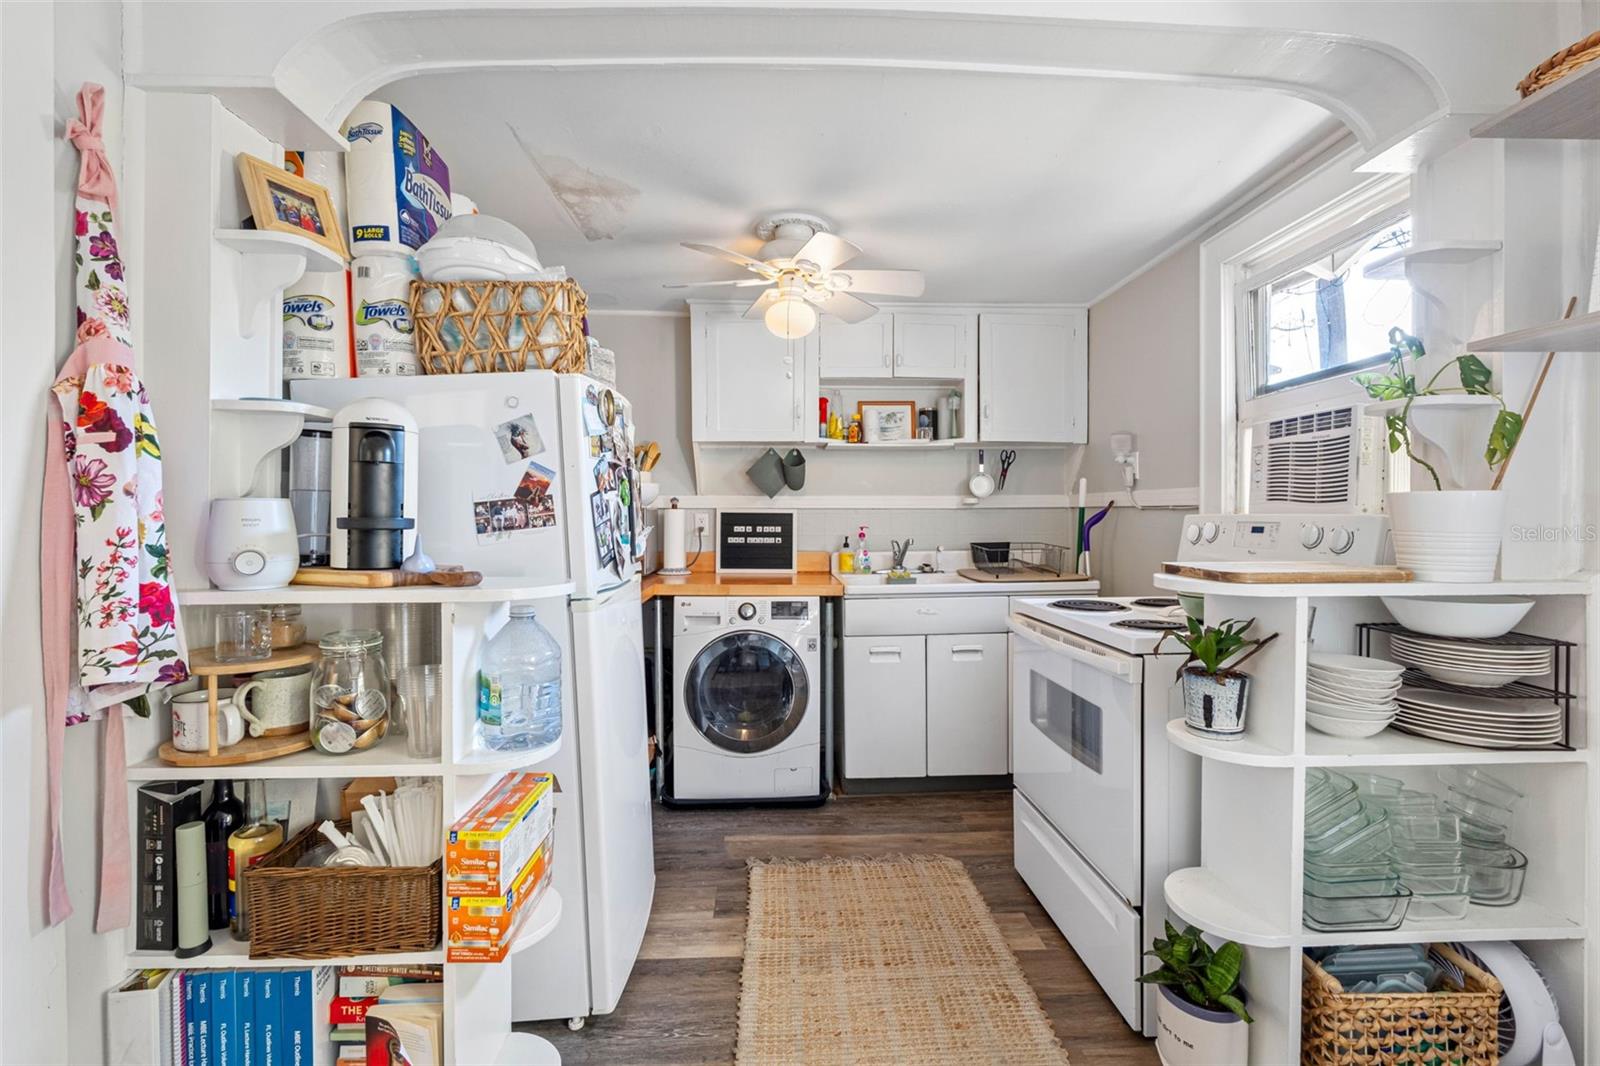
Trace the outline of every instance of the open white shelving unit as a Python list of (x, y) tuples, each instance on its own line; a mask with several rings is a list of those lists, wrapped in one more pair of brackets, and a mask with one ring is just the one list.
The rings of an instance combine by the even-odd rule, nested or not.
[[(1581, 1061), (1600, 1061), (1600, 1034), (1586, 1030), (1585, 1007), (1600, 997), (1595, 931), (1600, 924), (1595, 871), (1600, 849), (1590, 816), (1597, 788), (1595, 750), (1600, 731), (1586, 693), (1595, 658), (1596, 581), (1587, 575), (1565, 580), (1460, 585), (1433, 583), (1282, 585), (1223, 583), (1157, 574), (1154, 584), (1165, 591), (1204, 595), (1206, 621), (1255, 617), (1259, 632), (1281, 635), (1245, 667), (1253, 680), (1244, 738), (1218, 742), (1190, 733), (1180, 719), (1168, 723), (1169, 742), (1202, 758), (1200, 865), (1172, 872), (1165, 882), (1165, 899), (1177, 918), (1245, 948), (1244, 985), (1251, 999), (1250, 1063), (1262, 1065), (1299, 1061), (1303, 948), (1326, 945), (1512, 940), (1531, 956), (1555, 988), (1563, 1023)], [(1537, 598), (1537, 604), (1516, 630), (1573, 640), (1569, 748), (1497, 750), (1461, 746), (1389, 730), (1367, 739), (1334, 738), (1306, 727), (1305, 672), (1310, 651), (1357, 652), (1357, 625), (1391, 620), (1379, 597), (1477, 596), (1513, 595)], [(1434, 776), (1441, 765), (1485, 765), (1529, 794), (1509, 837), (1530, 859), (1524, 896), (1507, 908), (1472, 905), (1463, 921), (1407, 921), (1395, 930), (1331, 933), (1307, 928), (1302, 920), (1304, 790), (1308, 768), (1370, 769), (1406, 781), (1409, 787), (1443, 791)], [(1385, 654), (1379, 634), (1371, 654)]]
[(1476, 125), (1470, 130), (1473, 138), (1518, 139), (1600, 139), (1600, 63), (1591, 63)]
[(1600, 352), (1600, 310), (1589, 313), (1488, 337), (1471, 340), (1467, 345), (1468, 351), (1480, 353), (1523, 352), (1545, 352), (1549, 351), (1593, 353)]
[(1461, 265), (1476, 262), (1499, 251), (1503, 243), (1496, 240), (1457, 240), (1424, 242), (1397, 250), (1370, 263), (1362, 271), (1367, 279), (1382, 280), (1406, 279), (1414, 267), (1436, 265)]
[[(509, 602), (531, 602), (563, 651), (563, 675), (572, 677), (572, 633), (565, 621), (571, 583), (536, 586), (510, 579), (489, 579), (474, 588), (454, 589), (431, 586), (373, 590), (299, 587), (247, 592), (196, 590), (178, 594), (190, 634), (207, 633), (213, 608), (243, 604), (301, 603), (311, 642), (334, 629), (375, 625), (378, 605), (404, 603), (429, 605), (436, 614), (446, 686), (441, 709), (441, 750), (435, 759), (410, 758), (403, 737), (392, 734), (367, 751), (332, 757), (311, 749), (260, 763), (222, 767), (175, 767), (161, 761), (156, 753), (168, 730), (165, 706), (158, 707), (149, 720), (130, 720), (128, 735), (130, 819), (136, 823), (137, 807), (133, 794), (143, 783), (159, 780), (307, 780), (340, 782), (357, 777), (426, 777), (439, 779), (444, 794), (440, 836), (505, 773), (536, 769), (561, 750), (562, 739), (524, 751), (497, 752), (484, 749), (475, 742), (476, 669), (483, 647), (506, 619)], [(132, 928), (125, 941), (127, 966), (190, 969), (308, 967), (330, 965), (442, 964), (445, 990), (445, 1063), (449, 1066), (483, 1063), (559, 1063), (559, 1056), (548, 1040), (511, 1031), (513, 956), (539, 943), (559, 925), (563, 911), (562, 896), (551, 886), (526, 919), (506, 959), (498, 964), (447, 963), (442, 918), (436, 947), (420, 952), (351, 955), (322, 959), (250, 959), (248, 945), (223, 930), (213, 931), (211, 950), (188, 960), (167, 952), (136, 950)], [(564, 718), (571, 721), (572, 686), (563, 686)], [(441, 883), (441, 909), (449, 905)], [(556, 861), (577, 861), (575, 856), (557, 856)]]

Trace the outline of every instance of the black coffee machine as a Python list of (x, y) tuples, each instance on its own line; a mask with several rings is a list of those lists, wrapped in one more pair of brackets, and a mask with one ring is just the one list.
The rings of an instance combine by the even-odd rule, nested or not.
[(336, 413), (332, 428), (332, 460), (330, 566), (340, 569), (396, 569), (415, 550), (419, 432), (415, 419), (400, 405), (380, 399), (364, 399), (345, 406)]

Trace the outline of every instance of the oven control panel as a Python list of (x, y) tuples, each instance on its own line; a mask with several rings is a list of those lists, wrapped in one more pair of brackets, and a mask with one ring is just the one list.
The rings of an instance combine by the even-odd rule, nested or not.
[(1180, 528), (1177, 560), (1182, 561), (1230, 562), (1251, 560), (1288, 563), (1316, 562), (1355, 566), (1385, 565), (1393, 561), (1388, 519), (1383, 515), (1337, 513), (1305, 515), (1188, 515)]

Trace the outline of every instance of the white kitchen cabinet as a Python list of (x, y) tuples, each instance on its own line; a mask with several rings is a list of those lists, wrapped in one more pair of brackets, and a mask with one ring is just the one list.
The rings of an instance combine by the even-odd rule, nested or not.
[(845, 777), (858, 779), (920, 777), (927, 774), (926, 638), (919, 636), (847, 636), (843, 638), (844, 708), (843, 739)]
[(979, 440), (1039, 443), (1085, 443), (1087, 438), (1087, 312), (1082, 310), (1061, 311), (1013, 311), (982, 312), (979, 317)]
[(887, 378), (893, 375), (894, 333), (895, 316), (884, 311), (863, 322), (851, 324), (830, 316), (823, 316), (818, 331), (820, 377), (824, 379)]
[(746, 319), (739, 310), (693, 308), (691, 318), (691, 370), (693, 397), (694, 437), (697, 441), (787, 442), (815, 438), (815, 398), (817, 390), (816, 334), (790, 342), (772, 334), (761, 319)]
[(926, 637), (927, 733), (926, 759), (928, 776), (975, 775), (1000, 775), (1008, 772), (1008, 702), (1007, 637), (1003, 634), (934, 634)]
[(894, 313), (894, 372), (896, 377), (964, 379), (977, 353), (976, 314), (957, 311), (906, 311)]

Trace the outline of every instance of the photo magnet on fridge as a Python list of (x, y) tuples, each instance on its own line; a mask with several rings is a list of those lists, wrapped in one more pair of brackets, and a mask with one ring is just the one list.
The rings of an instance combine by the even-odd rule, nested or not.
[(525, 461), (543, 452), (545, 448), (532, 415), (525, 414), (494, 426), (494, 434), (507, 464)]
[(591, 435), (589, 438), (590, 451), (591, 457), (599, 457), (603, 454), (605, 445), (605, 438), (600, 435)]
[(582, 404), (584, 425), (587, 433), (594, 435), (602, 435), (606, 432), (607, 424), (601, 415), (598, 392), (594, 386), (589, 386), (586, 391), (584, 400)]
[(517, 498), (531, 500), (548, 495), (555, 476), (552, 470), (536, 462), (531, 462), (524, 473), (514, 493)]

